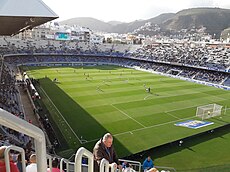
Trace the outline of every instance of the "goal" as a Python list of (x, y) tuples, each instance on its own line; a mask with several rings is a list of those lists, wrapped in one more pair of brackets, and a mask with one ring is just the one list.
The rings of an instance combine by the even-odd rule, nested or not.
[(203, 121), (203, 119), (207, 119), (212, 117), (221, 115), (221, 110), (223, 106), (216, 104), (208, 104), (210, 105), (206, 105), (197, 107), (196, 116), (202, 119)]

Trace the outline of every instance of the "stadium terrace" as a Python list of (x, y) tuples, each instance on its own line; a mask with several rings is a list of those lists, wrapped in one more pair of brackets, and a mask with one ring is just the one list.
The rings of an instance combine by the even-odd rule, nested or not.
[[(122, 164), (123, 172), (150, 172), (159, 171), (163, 172), (186, 171), (223, 171), (230, 168), (229, 160), (230, 92), (230, 49), (228, 44), (211, 44), (202, 42), (160, 41), (148, 44), (141, 44), (143, 40), (141, 36), (136, 40), (139, 44), (134, 44), (129, 40), (124, 44), (115, 43), (111, 41), (104, 42), (101, 36), (93, 35), (94, 41), (90, 41), (90, 28), (78, 28), (79, 32), (60, 31), (50, 37), (42, 39), (26, 39), (4, 36), (0, 36), (0, 169), (9, 172), (19, 169), (26, 172), (26, 162), (30, 162), (27, 168), (33, 168), (36, 162), (37, 171), (43, 171), (59, 165), (60, 170), (80, 172), (94, 171), (94, 164), (93, 147), (99, 140), (106, 143), (102, 136), (108, 132), (112, 134), (114, 146), (120, 159), (118, 164)], [(48, 19), (37, 15), (43, 10), (35, 9), (25, 18), (16, 14), (12, 15), (7, 18), (0, 16), (0, 20), (7, 24), (0, 30), (1, 35), (12, 35), (59, 17), (48, 8)], [(100, 172), (117, 172), (117, 164), (110, 164), (105, 158), (100, 161)], [(15, 16), (21, 18), (16, 25), (9, 30), (5, 29), (12, 23)], [(8, 1), (7, 5), (11, 6), (11, 13), (15, 8), (13, 1)], [(38, 0), (39, 8), (47, 6)], [(109, 148), (105, 145), (105, 152), (110, 156)], [(149, 162), (151, 169), (143, 170)], [(147, 23), (142, 29), (148, 28), (152, 23)], [(161, 30), (159, 26), (154, 25), (155, 31)], [(154, 161), (147, 161), (150, 154)], [(74, 39), (69, 39), (70, 32)], [(37, 16), (31, 17), (33, 11)], [(16, 168), (15, 163), (20, 164)]]

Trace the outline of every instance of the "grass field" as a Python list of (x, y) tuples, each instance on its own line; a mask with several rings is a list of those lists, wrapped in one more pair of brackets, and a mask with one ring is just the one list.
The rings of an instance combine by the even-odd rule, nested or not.
[(177, 171), (196, 172), (228, 172), (230, 168), (230, 151), (229, 147), (230, 143), (230, 127), (225, 128), (216, 130), (212, 133), (206, 134), (189, 140), (185, 140), (181, 147), (175, 144), (166, 146), (159, 149), (154, 149), (148, 153), (155, 159), (155, 165), (170, 166), (175, 167)]
[[(224, 125), (230, 122), (230, 112), (229, 108), (221, 117), (212, 118), (207, 120), (215, 123), (209, 126), (198, 129), (190, 129), (173, 125), (178, 122), (190, 119), (198, 119), (195, 116), (197, 106), (206, 105), (212, 103), (216, 103), (224, 106), (230, 107), (230, 92), (223, 90), (180, 80), (150, 73), (114, 66), (101, 66), (99, 67), (81, 67), (77, 68), (67, 67), (64, 68), (60, 67), (53, 68), (45, 67), (25, 67), (29, 76), (40, 80), (40, 87), (38, 90), (53, 120), (56, 124), (57, 129), (56, 131), (61, 139), (66, 139), (62, 142), (64, 149), (77, 150), (78, 147), (83, 146), (91, 150), (96, 141), (107, 131), (112, 133), (115, 138), (115, 146), (120, 157), (135, 153), (205, 131), (214, 128)], [(151, 93), (146, 92), (147, 87), (151, 87)], [(53, 82), (54, 78), (57, 78), (58, 82)]]

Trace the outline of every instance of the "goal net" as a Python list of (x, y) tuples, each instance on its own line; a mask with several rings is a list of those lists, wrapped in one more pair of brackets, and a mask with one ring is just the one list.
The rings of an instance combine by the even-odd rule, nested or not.
[(202, 119), (203, 121), (203, 119), (207, 119), (212, 117), (221, 115), (221, 110), (223, 106), (216, 104), (208, 104), (210, 105), (201, 106), (197, 107), (196, 116)]

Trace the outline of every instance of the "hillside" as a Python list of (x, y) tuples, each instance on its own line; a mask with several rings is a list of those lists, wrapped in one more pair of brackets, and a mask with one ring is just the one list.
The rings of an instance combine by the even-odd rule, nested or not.
[(206, 27), (206, 32), (210, 33), (211, 35), (216, 34), (218, 37), (222, 31), (230, 26), (230, 11), (229, 9), (211, 8), (194, 8), (192, 9), (188, 9), (180, 11), (172, 18), (164, 22), (162, 26), (164, 28), (170, 30), (190, 29), (194, 27), (198, 28), (203, 26)]
[(174, 17), (175, 15), (175, 13), (164, 13), (162, 14), (161, 14), (158, 16), (147, 20), (147, 22), (150, 22), (156, 24), (160, 24)]
[(153, 24), (159, 24), (162, 30), (173, 30), (178, 31), (182, 29), (186, 29), (199, 28), (203, 26), (206, 27), (206, 32), (212, 35), (219, 37), (222, 31), (230, 26), (230, 9), (212, 8), (193, 8), (191, 9), (187, 9), (180, 11), (176, 14), (172, 13), (165, 13), (153, 18), (146, 20), (138, 20), (128, 23), (124, 23), (117, 21), (104, 22), (93, 18), (89, 18), (85, 17), (71, 19), (60, 22), (61, 24), (76, 25), (84, 26), (93, 30), (108, 32), (125, 33), (132, 32), (137, 29), (145, 25), (146, 23), (150, 22)]
[(112, 28), (112, 32), (123, 33), (132, 32), (136, 29), (144, 25), (145, 23), (150, 22), (156, 24), (160, 24), (169, 19), (173, 17), (176, 14), (170, 13), (166, 13), (162, 14), (156, 17), (146, 20), (137, 20), (129, 23), (125, 23), (117, 25)]
[(74, 25), (78, 25), (89, 28), (93, 30), (101, 31), (110, 32), (124, 33), (131, 32), (141, 26), (148, 22), (156, 23), (157, 24), (161, 23), (166, 20), (170, 18), (175, 15), (172, 13), (165, 13), (153, 18), (146, 20), (138, 20), (131, 22), (127, 23), (123, 23), (118, 21), (111, 21), (107, 23), (93, 18), (84, 17), (74, 18), (62, 21), (60, 24), (66, 24), (71, 26)]
[(124, 23), (125, 22), (115, 21), (110, 21), (106, 23), (113, 25), (116, 25)]
[(102, 31), (106, 32), (110, 31), (113, 26), (113, 25), (110, 24), (96, 19), (95, 18), (85, 17), (77, 17), (79, 18), (74, 18), (66, 20), (60, 22), (61, 25), (66, 24), (70, 26), (77, 25), (82, 26), (88, 28), (92, 29), (90, 30)]

